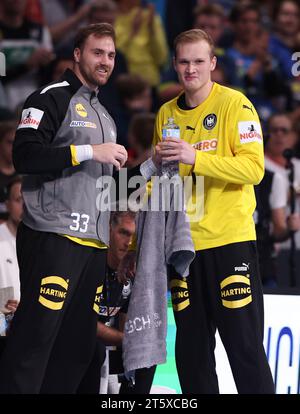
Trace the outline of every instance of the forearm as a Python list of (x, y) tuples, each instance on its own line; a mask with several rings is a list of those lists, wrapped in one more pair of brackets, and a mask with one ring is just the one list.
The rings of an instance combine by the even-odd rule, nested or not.
[(52, 147), (38, 143), (22, 142), (16, 142), (14, 146), (13, 155), (13, 160), (16, 171), (21, 174), (34, 174), (53, 173), (62, 171), (64, 169), (72, 166), (72, 160), (70, 146), (62, 147)]
[(194, 173), (197, 175), (207, 176), (231, 183), (236, 184), (249, 184), (258, 185), (264, 174), (264, 165), (263, 160), (261, 157), (253, 155), (250, 156), (242, 155), (234, 157), (222, 157), (201, 152), (202, 151), (196, 151), (196, 160), (194, 168)]
[(123, 332), (120, 331), (114, 328), (107, 326), (101, 322), (98, 321), (97, 326), (97, 337), (101, 339), (105, 345), (119, 346), (122, 345), (123, 336)]
[(76, 13), (62, 22), (55, 25), (49, 28), (51, 35), (51, 37), (54, 43), (59, 42), (66, 34), (67, 33), (78, 25), (79, 21), (79, 17)]

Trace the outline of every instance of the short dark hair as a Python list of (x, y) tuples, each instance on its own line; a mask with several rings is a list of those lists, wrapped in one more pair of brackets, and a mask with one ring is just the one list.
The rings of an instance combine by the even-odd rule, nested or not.
[(116, 38), (114, 29), (112, 25), (108, 23), (97, 23), (95, 24), (91, 24), (80, 29), (79, 30), (75, 38), (74, 44), (74, 48), (77, 48), (82, 49), (87, 39), (90, 35), (94, 35), (96, 37), (110, 37), (113, 41), (115, 44)]
[(292, 117), (291, 117), (289, 112), (285, 112), (284, 111), (280, 112), (276, 112), (269, 117), (267, 124), (268, 131), (270, 131), (271, 124), (274, 119), (279, 117), (283, 117), (287, 118), (290, 122), (291, 126), (291, 130), (294, 131), (296, 130), (294, 121), (293, 121)]
[(213, 16), (217, 16), (224, 20), (225, 16), (225, 15), (223, 7), (221, 5), (213, 3), (207, 3), (209, 4), (204, 4), (198, 5), (194, 8), (193, 12), (194, 18), (198, 17), (200, 15)]
[(261, 13), (259, 5), (255, 3), (250, 1), (251, 2), (245, 2), (237, 3), (232, 9), (230, 13), (229, 19), (233, 24), (238, 22), (242, 15), (249, 11), (253, 11), (257, 13), (259, 20), (261, 19)]
[(91, 14), (95, 11), (97, 10), (113, 12), (117, 11), (117, 6), (115, 2), (111, 0), (97, 0), (95, 1), (94, 1), (91, 7)]
[(204, 31), (200, 29), (190, 29), (192, 30), (185, 31), (176, 36), (175, 40), (174, 41), (174, 53), (176, 58), (177, 47), (181, 44), (194, 43), (195, 43), (199, 41), (206, 41), (210, 48), (210, 54), (212, 58), (214, 55), (214, 43), (210, 35)]
[(127, 217), (135, 221), (136, 217), (136, 212), (135, 212), (131, 210), (122, 211), (116, 210), (118, 211), (112, 211), (111, 213), (110, 220), (110, 224), (114, 226), (119, 225), (120, 223), (120, 219)]
[(144, 92), (148, 88), (150, 88), (150, 86), (146, 80), (140, 76), (136, 74), (120, 74), (116, 80), (116, 86), (119, 94), (122, 100), (127, 99), (132, 99)]

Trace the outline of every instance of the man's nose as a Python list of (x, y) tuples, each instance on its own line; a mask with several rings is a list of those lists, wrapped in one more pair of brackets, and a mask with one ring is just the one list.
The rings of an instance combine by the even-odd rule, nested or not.
[(103, 54), (100, 59), (101, 64), (108, 65), (109, 63), (109, 56), (107, 54)]
[(195, 64), (193, 62), (189, 62), (187, 66), (187, 72), (191, 73), (192, 72), (195, 70)]

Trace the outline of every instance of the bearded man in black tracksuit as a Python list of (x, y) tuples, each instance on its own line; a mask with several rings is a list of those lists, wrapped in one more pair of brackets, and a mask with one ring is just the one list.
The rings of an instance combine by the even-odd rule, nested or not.
[(98, 88), (106, 83), (114, 67), (115, 49), (115, 34), (111, 25), (103, 23), (81, 28), (75, 42), (73, 71), (67, 70), (60, 80), (36, 91), (25, 102), (17, 132), (13, 152), (14, 162), (17, 172), (25, 175), (22, 188), (25, 208), (23, 221), (20, 225), (17, 237), (17, 248), (21, 285), (21, 301), (13, 322), (7, 345), (0, 362), (0, 393), (75, 393), (94, 353), (96, 338), (97, 313), (93, 309), (97, 287), (101, 284), (106, 264), (106, 247), (109, 242), (109, 212), (102, 209), (101, 176), (112, 176), (112, 168), (120, 169), (127, 160), (127, 152), (123, 146), (116, 144), (116, 131), (114, 122), (97, 98)]

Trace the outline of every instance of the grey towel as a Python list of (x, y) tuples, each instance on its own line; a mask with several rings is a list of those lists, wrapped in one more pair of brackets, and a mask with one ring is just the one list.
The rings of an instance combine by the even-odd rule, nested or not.
[[(191, 238), (189, 221), (184, 211), (139, 211), (137, 231), (137, 270), (128, 310), (123, 343), (123, 360), (125, 372), (164, 363), (166, 358), (167, 312), (167, 265), (171, 263), (179, 274), (185, 275), (195, 255), (193, 242)], [(148, 207), (151, 202), (151, 198), (148, 199)], [(153, 195), (158, 193), (152, 190)]]

